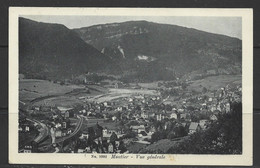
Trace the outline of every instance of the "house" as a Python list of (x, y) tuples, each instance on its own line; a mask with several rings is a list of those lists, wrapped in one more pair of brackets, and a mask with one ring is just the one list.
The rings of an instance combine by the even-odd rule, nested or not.
[(25, 132), (29, 132), (30, 131), (30, 127), (29, 126), (25, 126)]
[(82, 135), (81, 133), (80, 139), (84, 139), (84, 138), (88, 139), (89, 136), (88, 131), (89, 130), (83, 130)]
[(111, 106), (111, 102), (105, 102), (103, 103), (105, 107), (107, 107)]
[(66, 130), (62, 130), (61, 136), (63, 137), (67, 135), (67, 131)]
[(58, 117), (58, 115), (54, 115), (53, 114), (52, 119), (57, 119)]
[(135, 100), (133, 98), (128, 98), (130, 99), (127, 101), (132, 102)]
[(58, 106), (57, 108), (61, 113), (62, 116), (66, 118), (73, 117), (74, 117), (74, 113), (73, 108), (70, 108)]
[(87, 116), (89, 116), (93, 114), (91, 113), (93, 112), (89, 111), (87, 112)]
[(85, 153), (91, 153), (91, 148), (90, 147), (86, 147), (85, 149)]
[(156, 133), (156, 130), (154, 126), (152, 124), (150, 127), (149, 133), (152, 133), (152, 135), (155, 131)]
[(155, 114), (154, 112), (148, 112), (148, 118), (152, 118), (156, 115)]
[(59, 122), (55, 124), (55, 127), (58, 128), (62, 127), (61, 122), (60, 124)]
[(200, 123), (192, 122), (191, 121), (189, 128), (189, 134), (192, 134), (200, 130), (201, 130), (201, 128), (199, 124)]
[(188, 126), (188, 123), (186, 122), (182, 122), (181, 125), (182, 126), (185, 128), (189, 127)]
[(158, 113), (154, 116), (156, 116), (156, 120), (159, 121), (163, 120), (165, 117), (165, 115), (161, 113)]
[(230, 103), (226, 103), (225, 108), (226, 113), (229, 113), (230, 111)]
[(73, 109), (73, 108), (64, 107), (60, 106), (57, 107), (57, 108), (60, 112), (64, 113), (66, 111)]
[(39, 111), (40, 109), (40, 107), (36, 106), (35, 105), (34, 110), (35, 110)]
[(115, 145), (117, 149), (118, 148), (120, 143), (119, 141), (115, 141)]
[(60, 130), (56, 130), (55, 135), (55, 137), (62, 137), (62, 131)]
[(221, 106), (221, 104), (218, 104), (217, 106), (217, 110), (222, 111)]
[(208, 121), (209, 120), (204, 119), (199, 121), (199, 126), (200, 124), (201, 129), (206, 129)]
[(67, 130), (67, 133), (68, 135), (72, 133), (72, 129), (71, 128)]
[(65, 128), (65, 130), (68, 126), (68, 122), (64, 121), (62, 123), (62, 128)]
[(210, 120), (215, 121), (218, 119), (216, 115), (214, 114), (213, 113), (210, 117)]
[(77, 152), (78, 153), (84, 153), (85, 151), (85, 149), (83, 149), (79, 148)]
[(32, 146), (25, 146), (24, 149), (24, 151), (22, 152), (27, 153), (32, 153)]
[(66, 118), (70, 118), (74, 117), (74, 111), (70, 110), (67, 110), (64, 114), (65, 119)]
[(138, 137), (148, 136), (146, 135), (148, 134), (144, 131), (142, 131), (138, 133)]
[(137, 126), (131, 126), (129, 127), (133, 130), (132, 131), (139, 133), (142, 131), (145, 131), (145, 126), (144, 125), (141, 125)]
[(118, 118), (115, 116), (113, 116), (112, 119), (114, 121)]
[(181, 118), (179, 119), (186, 119), (187, 117), (187, 113), (181, 113), (179, 117)]
[(214, 106), (211, 106), (210, 110), (213, 112), (216, 110), (217, 110), (216, 105), (212, 105)]
[(147, 119), (149, 116), (148, 112), (144, 111), (142, 111), (141, 116), (143, 119)]
[(103, 136), (106, 137), (111, 137), (109, 136), (110, 134), (107, 128), (104, 128), (102, 132), (103, 132)]
[(114, 148), (111, 142), (108, 147), (108, 153), (113, 153), (114, 152)]
[(107, 119), (108, 114), (104, 113), (103, 114), (103, 118), (106, 119)]
[(170, 119), (177, 119), (177, 113), (174, 112), (170, 114)]
[(117, 107), (117, 111), (123, 111), (123, 107), (122, 106), (118, 106), (120, 107)]

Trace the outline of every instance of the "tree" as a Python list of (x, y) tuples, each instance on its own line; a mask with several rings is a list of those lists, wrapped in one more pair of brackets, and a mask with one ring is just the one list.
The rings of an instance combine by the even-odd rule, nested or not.
[(180, 126), (178, 128), (178, 135), (177, 133), (178, 137), (182, 137), (187, 135), (188, 134), (185, 128), (186, 127)]
[(165, 110), (167, 111), (171, 111), (172, 110), (172, 106), (168, 104), (165, 106)]
[(207, 88), (203, 87), (202, 92), (202, 93), (206, 93), (207, 92)]
[(119, 147), (118, 148), (120, 151), (120, 153), (123, 153), (127, 151), (127, 148), (125, 146), (123, 141), (120, 141)]
[(172, 139), (176, 138), (175, 132), (171, 131), (167, 136), (167, 139)]
[(115, 115), (117, 118), (118, 119), (122, 118), (121, 117), (121, 112), (117, 112)]
[(180, 143), (177, 147), (173, 147), (169, 149), (168, 153), (189, 154), (242, 154), (242, 103), (233, 103), (231, 106), (231, 112), (219, 116), (217, 122), (213, 122), (206, 131), (196, 133), (192, 135), (186, 140)]
[(192, 106), (187, 106), (187, 110), (190, 111), (194, 111), (196, 109)]
[(154, 124), (155, 129), (157, 130), (161, 130), (163, 128), (162, 124), (163, 123), (159, 121), (155, 121)]
[(153, 142), (157, 142), (158, 140), (165, 139), (167, 137), (167, 133), (164, 131), (158, 131), (160, 132), (156, 132), (152, 134), (151, 139), (152, 144)]
[(115, 133), (114, 131), (110, 137), (110, 142), (113, 142), (117, 140), (118, 138), (116, 134)]
[(116, 144), (115, 146), (115, 141), (119, 139), (118, 138), (116, 134), (115, 133), (114, 131), (110, 137), (110, 141), (112, 144), (115, 150)]
[(126, 134), (119, 138), (120, 139), (125, 139), (136, 138), (137, 134), (136, 132), (129, 130), (126, 131)]

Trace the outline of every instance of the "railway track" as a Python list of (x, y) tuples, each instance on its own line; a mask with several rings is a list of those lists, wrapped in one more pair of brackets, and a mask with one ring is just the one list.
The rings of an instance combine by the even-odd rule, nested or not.
[[(58, 144), (61, 144), (65, 141), (71, 139), (69, 138), (73, 138), (76, 134), (77, 135), (81, 129), (84, 119), (83, 117), (79, 116), (77, 117), (79, 117), (79, 121), (75, 129), (70, 135), (56, 140), (57, 145)], [(39, 147), (41, 148), (45, 148), (50, 146), (53, 144), (46, 144), (48, 145), (43, 145)]]
[(60, 143), (73, 137), (76, 135), (77, 135), (77, 134), (80, 130), (82, 126), (84, 118), (83, 120), (83, 117), (81, 117), (77, 116), (79, 117), (79, 121), (75, 129), (69, 136), (65, 137), (62, 138), (57, 140), (56, 143)]

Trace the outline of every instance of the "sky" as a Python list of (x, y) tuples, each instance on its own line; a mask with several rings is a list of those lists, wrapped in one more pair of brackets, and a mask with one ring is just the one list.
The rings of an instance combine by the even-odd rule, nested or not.
[(220, 34), (238, 38), (242, 40), (242, 17), (208, 17), (202, 16), (204, 17), (192, 16), (64, 16), (42, 15), (27, 15), (22, 17), (41, 22), (50, 23), (57, 23), (62, 24), (71, 29), (76, 28), (86, 27), (94, 25), (110, 23), (140, 20), (144, 20), (152, 22), (167, 24), (177, 25), (190, 28), (194, 28), (200, 30), (212, 33)]

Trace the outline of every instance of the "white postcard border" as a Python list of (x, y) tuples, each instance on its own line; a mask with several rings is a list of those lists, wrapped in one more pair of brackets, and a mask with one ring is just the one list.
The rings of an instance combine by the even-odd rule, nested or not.
[[(10, 7), (9, 10), (9, 163), (22, 164), (108, 164), (131, 165), (252, 165), (253, 155), (253, 69), (253, 13), (252, 9), (218, 9), (214, 8), (210, 9), (202, 8), (185, 9), (179, 8), (122, 8), (69, 8), (25, 7)], [(123, 154), (123, 156), (128, 156), (128, 158), (116, 159), (111, 159), (112, 154), (105, 154), (108, 159), (99, 158), (99, 155), (105, 155), (103, 154), (95, 154), (96, 158), (91, 154), (75, 154), (57, 153), (53, 154), (47, 153), (32, 153), (30, 154), (18, 153), (18, 68), (18, 19), (20, 15), (99, 15), (114, 16), (118, 15), (133, 16), (190, 16), (205, 16), (242, 17), (242, 99), (243, 117), (242, 121), (243, 125), (243, 129), (242, 133), (243, 137), (242, 155), (208, 155), (202, 154), (198, 155), (192, 154), (164, 154), (165, 159), (148, 159), (149, 156), (154, 155), (161, 156), (161, 154), (140, 154), (140, 156), (144, 156), (144, 159), (136, 158), (138, 154)], [(122, 154), (117, 154), (115, 155), (119, 156)]]

